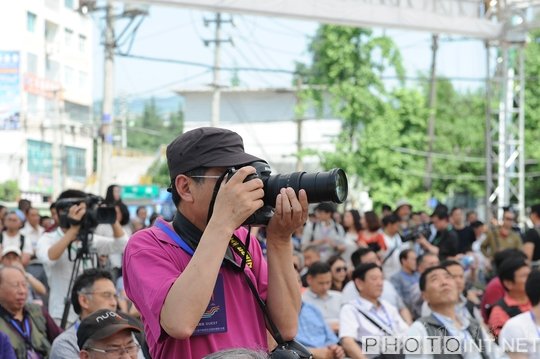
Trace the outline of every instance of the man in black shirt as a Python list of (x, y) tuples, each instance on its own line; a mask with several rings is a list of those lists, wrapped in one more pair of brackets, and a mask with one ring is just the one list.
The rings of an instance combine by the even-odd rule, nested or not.
[(437, 234), (431, 243), (425, 238), (423, 236), (417, 241), (423, 248), (426, 251), (434, 253), (438, 255), (441, 261), (447, 259), (453, 259), (460, 253), (459, 248), (459, 238), (455, 230), (454, 230), (449, 222), (449, 216), (446, 208), (442, 207), (436, 208), (431, 217), (434, 226), (437, 231)]
[(475, 240), (475, 236), (474, 232), (470, 226), (466, 226), (464, 219), (463, 212), (460, 207), (453, 207), (450, 213), (450, 220), (453, 228), (456, 232), (458, 236), (459, 240), (459, 246), (458, 248), (460, 253), (465, 253), (471, 250), (472, 244)]
[(528, 229), (525, 234), (524, 244), (523, 247), (523, 251), (527, 256), (528, 260), (532, 261), (536, 261), (540, 260), (540, 203), (531, 206), (530, 218), (533, 224), (533, 228)]

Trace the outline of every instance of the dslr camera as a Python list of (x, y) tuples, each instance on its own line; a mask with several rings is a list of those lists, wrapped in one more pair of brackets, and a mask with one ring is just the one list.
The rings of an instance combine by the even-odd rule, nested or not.
[[(328, 171), (312, 173), (302, 172), (295, 172), (288, 174), (283, 174), (271, 175), (271, 167), (265, 162), (258, 161), (248, 164), (256, 169), (256, 173), (248, 176), (244, 181), (248, 181), (257, 178), (263, 180), (264, 198), (264, 206), (251, 215), (244, 223), (244, 225), (265, 226), (273, 216), (276, 198), (279, 193), (281, 188), (292, 187), (297, 195), (301, 188), (306, 191), (309, 203), (316, 203), (325, 201), (329, 201), (337, 203), (342, 203), (346, 200), (348, 193), (348, 183), (346, 175), (343, 169), (337, 168)], [(230, 172), (229, 177), (233, 175), (236, 170)]]
[[(60, 227), (64, 228), (68, 228), (73, 225), (80, 225), (81, 227), (79, 234), (83, 234), (92, 233), (95, 228), (100, 224), (114, 224), (116, 220), (116, 212), (114, 206), (105, 205), (102, 197), (101, 197), (90, 194), (85, 197), (79, 198), (66, 198), (58, 200), (55, 204), (58, 214)], [(69, 210), (72, 206), (80, 204), (84, 202), (86, 205), (86, 212), (80, 221), (76, 221), (69, 217)]]

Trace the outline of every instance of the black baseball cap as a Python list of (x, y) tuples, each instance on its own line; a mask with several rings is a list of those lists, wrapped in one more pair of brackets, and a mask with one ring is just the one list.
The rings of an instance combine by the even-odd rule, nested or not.
[(239, 166), (258, 161), (267, 162), (259, 158), (244, 152), (244, 145), (241, 136), (234, 132), (226, 129), (214, 127), (201, 127), (189, 131), (179, 136), (167, 146), (166, 154), (170, 177), (172, 181), (180, 174), (202, 167), (226, 167)]
[(130, 324), (127, 319), (124, 318), (115, 312), (107, 309), (103, 309), (95, 312), (89, 316), (82, 320), (77, 331), (77, 342), (79, 347), (82, 351), (84, 345), (89, 339), (98, 340), (104, 339), (112, 336), (124, 330), (128, 330), (136, 332), (141, 332), (140, 328)]

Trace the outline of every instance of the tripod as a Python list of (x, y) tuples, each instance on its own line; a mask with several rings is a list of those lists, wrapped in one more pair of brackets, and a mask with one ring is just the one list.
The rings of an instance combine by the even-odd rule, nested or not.
[(82, 245), (81, 247), (77, 249), (74, 259), (72, 256), (72, 244), (69, 245), (68, 252), (69, 260), (73, 262), (73, 267), (65, 299), (64, 309), (60, 325), (62, 329), (66, 329), (67, 322), (71, 305), (71, 293), (75, 279), (76, 279), (80, 271), (81, 263), (85, 261), (90, 261), (92, 268), (96, 268), (98, 263), (98, 257), (95, 248), (91, 248), (89, 244), (92, 240), (93, 234), (89, 231), (83, 231), (81, 230), (77, 236), (77, 239), (81, 241)]

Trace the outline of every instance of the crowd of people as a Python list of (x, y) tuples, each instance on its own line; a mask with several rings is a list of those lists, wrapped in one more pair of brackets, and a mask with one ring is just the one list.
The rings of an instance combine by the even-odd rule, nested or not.
[[(251, 163), (263, 160), (244, 152), (242, 138), (230, 130), (202, 128), (184, 133), (168, 146), (167, 154), (173, 200), (178, 210), (170, 223), (157, 216), (148, 219), (146, 207), (138, 208), (133, 219), (121, 198), (119, 185), (109, 186), (103, 203), (115, 209), (115, 223), (101, 223), (87, 231), (88, 194), (77, 190), (65, 190), (50, 207), (50, 215), (44, 215), (24, 199), (14, 211), (0, 206), (0, 358), (260, 358), (264, 357), (283, 358), (384, 358), (384, 347), (371, 352), (369, 338), (399, 338), (456, 337), (460, 343), (493, 342), (491, 347), (462, 355), (467, 358), (539, 357), (537, 345), (540, 328), (540, 272), (536, 269), (540, 256), (540, 203), (530, 208), (531, 228), (523, 232), (516, 226), (516, 213), (506, 208), (501, 221), (481, 222), (474, 211), (440, 204), (430, 213), (416, 210), (405, 200), (364, 213), (351, 208), (341, 212), (329, 201), (308, 206), (309, 193), (284, 188), (277, 194), (273, 213), (265, 227), (245, 226), (246, 220), (263, 206), (264, 183), (258, 179), (246, 180), (257, 173)], [(430, 358), (438, 354), (400, 352), (397, 357)], [(522, 341), (520, 349), (510, 344)]]

